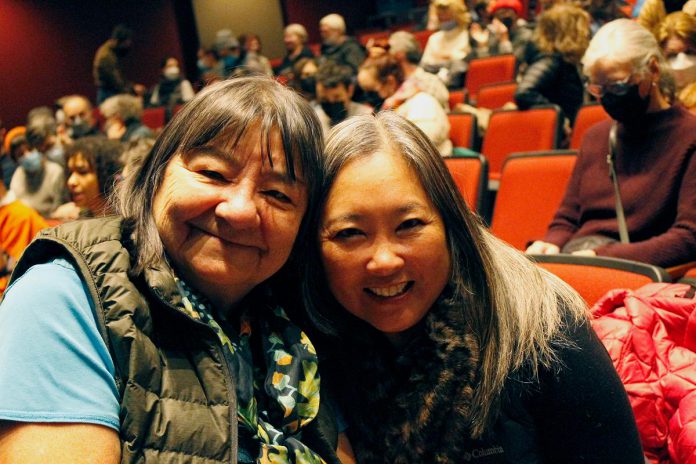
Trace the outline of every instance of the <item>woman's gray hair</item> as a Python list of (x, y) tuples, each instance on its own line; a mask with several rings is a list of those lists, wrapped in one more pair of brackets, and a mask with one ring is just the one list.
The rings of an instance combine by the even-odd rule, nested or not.
[(660, 90), (668, 99), (672, 100), (675, 90), (674, 79), (669, 66), (654, 35), (638, 23), (627, 19), (617, 19), (606, 24), (599, 29), (592, 39), (582, 59), (583, 69), (584, 74), (589, 76), (596, 64), (600, 61), (606, 61), (631, 65), (634, 73), (640, 73), (646, 71), (651, 60), (655, 59), (659, 68), (660, 76)]
[(303, 25), (296, 23), (292, 23), (285, 27), (284, 32), (285, 33), (297, 35), (300, 39), (302, 43), (306, 43), (308, 36), (306, 29)]
[(143, 112), (143, 105), (142, 100), (137, 97), (127, 94), (120, 94), (107, 98), (99, 107), (101, 113), (105, 118), (118, 117), (125, 122), (136, 120), (138, 121), (141, 119)]
[(326, 333), (341, 336), (350, 336), (340, 330), (345, 328), (339, 323), (346, 314), (329, 292), (322, 263), (318, 236), (322, 212), (336, 176), (346, 164), (354, 160), (386, 151), (402, 157), (412, 168), (444, 222), (452, 266), (447, 291), (478, 339), (481, 349), (481, 373), (473, 404), (472, 420), (474, 436), (480, 436), (491, 420), (504, 385), (514, 371), (527, 366), (537, 376), (539, 366), (550, 367), (556, 359), (557, 346), (570, 343), (563, 332), (564, 325), (583, 321), (586, 315), (586, 305), (579, 295), (559, 279), (533, 264), (525, 255), (500, 241), (491, 234), (479, 218), (468, 209), (437, 149), (423, 132), (410, 122), (390, 111), (351, 118), (334, 127), (327, 138), (325, 170), (317, 206), (310, 216), (310, 225), (314, 243), (306, 252), (302, 287), (306, 308), (315, 324)]
[[(116, 200), (116, 209), (134, 229), (133, 236), (137, 255), (134, 272), (140, 272), (156, 263), (163, 257), (164, 249), (152, 213), (153, 200), (161, 185), (166, 167), (174, 156), (207, 144), (218, 136), (230, 141), (224, 145), (233, 151), (251, 129), (258, 128), (263, 156), (272, 166), (271, 139), (277, 132), (281, 141), (288, 176), (294, 181), (301, 176), (308, 189), (308, 208), (312, 207), (322, 169), (321, 149), (323, 144), (322, 130), (315, 112), (308, 103), (292, 90), (267, 77), (253, 76), (222, 81), (207, 87), (183, 107), (161, 133), (150, 152), (136, 172), (130, 175), (122, 182)], [(304, 241), (300, 239), (307, 226), (303, 222), (295, 245), (300, 246)]]

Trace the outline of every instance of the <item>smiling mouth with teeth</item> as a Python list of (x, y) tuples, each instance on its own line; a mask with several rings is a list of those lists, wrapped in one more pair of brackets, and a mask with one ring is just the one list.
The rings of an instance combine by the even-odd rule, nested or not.
[(385, 298), (389, 298), (402, 295), (408, 291), (413, 285), (413, 281), (409, 281), (404, 283), (387, 287), (373, 288), (365, 288), (365, 291), (369, 294), (380, 297)]

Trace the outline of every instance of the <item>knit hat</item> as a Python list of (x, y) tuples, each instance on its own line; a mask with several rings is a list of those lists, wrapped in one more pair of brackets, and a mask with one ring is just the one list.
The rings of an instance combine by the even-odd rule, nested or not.
[(505, 8), (509, 8), (513, 9), (518, 16), (522, 16), (522, 3), (518, 0), (494, 0), (489, 7), (489, 13), (494, 14), (498, 9)]
[(4, 154), (9, 152), (11, 143), (14, 138), (20, 135), (24, 135), (26, 132), (26, 126), (18, 126), (13, 128), (8, 131), (5, 137), (3, 146), (4, 150)]

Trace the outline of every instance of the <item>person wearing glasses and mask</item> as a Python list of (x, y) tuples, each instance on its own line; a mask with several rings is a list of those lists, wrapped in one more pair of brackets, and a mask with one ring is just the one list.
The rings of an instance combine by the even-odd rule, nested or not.
[[(582, 61), (589, 93), (596, 97), (613, 120), (601, 122), (590, 128), (583, 139), (575, 167), (564, 198), (543, 239), (532, 244), (526, 252), (540, 254), (571, 253), (614, 257), (640, 261), (666, 267), (696, 259), (696, 161), (693, 155), (696, 148), (696, 118), (680, 105), (672, 104), (673, 80), (667, 63), (654, 36), (645, 28), (629, 20), (620, 19), (603, 26), (593, 38)], [(618, 242), (619, 236), (613, 183), (608, 174), (609, 133), (616, 124), (615, 164), (620, 194), (625, 214), (629, 242)]]

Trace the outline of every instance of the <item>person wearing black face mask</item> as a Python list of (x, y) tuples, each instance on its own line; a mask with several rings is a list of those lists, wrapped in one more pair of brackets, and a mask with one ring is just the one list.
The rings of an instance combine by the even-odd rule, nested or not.
[(97, 87), (97, 104), (101, 104), (106, 99), (114, 95), (124, 93), (134, 93), (140, 95), (144, 94), (146, 88), (141, 84), (135, 84), (127, 80), (123, 71), (120, 59), (127, 55), (131, 48), (132, 44), (132, 31), (121, 23), (114, 28), (110, 39), (100, 46), (95, 55), (93, 63), (93, 75), (95, 83)]
[(315, 109), (320, 120), (325, 134), (327, 134), (331, 127), (352, 116), (372, 113), (372, 109), (368, 106), (352, 101), (354, 86), (352, 72), (349, 67), (329, 61), (320, 66), (316, 75), (316, 82), (317, 102)]
[[(560, 252), (615, 257), (645, 262), (666, 267), (696, 260), (696, 122), (696, 118), (679, 104), (672, 104), (672, 82), (668, 65), (653, 35), (637, 23), (620, 18), (602, 27), (593, 38), (583, 59), (584, 73), (588, 78), (587, 91), (596, 97), (613, 120), (601, 122), (588, 129), (582, 141), (574, 171), (569, 182), (565, 197), (543, 239), (532, 244), (527, 251), (534, 254), (554, 254)], [(607, 161), (610, 146), (609, 137), (615, 125), (614, 162), (629, 240), (620, 239), (615, 203), (616, 199)]]
[(489, 6), (489, 13), (493, 18), (488, 28), (495, 40), (491, 41), (496, 45), (490, 49), (490, 54), (506, 54), (511, 53), (515, 55), (517, 66), (521, 70), (535, 58), (536, 53), (532, 42), (534, 34), (533, 26), (528, 24), (525, 20), (521, 19), (523, 4), (518, 0), (493, 0)]

